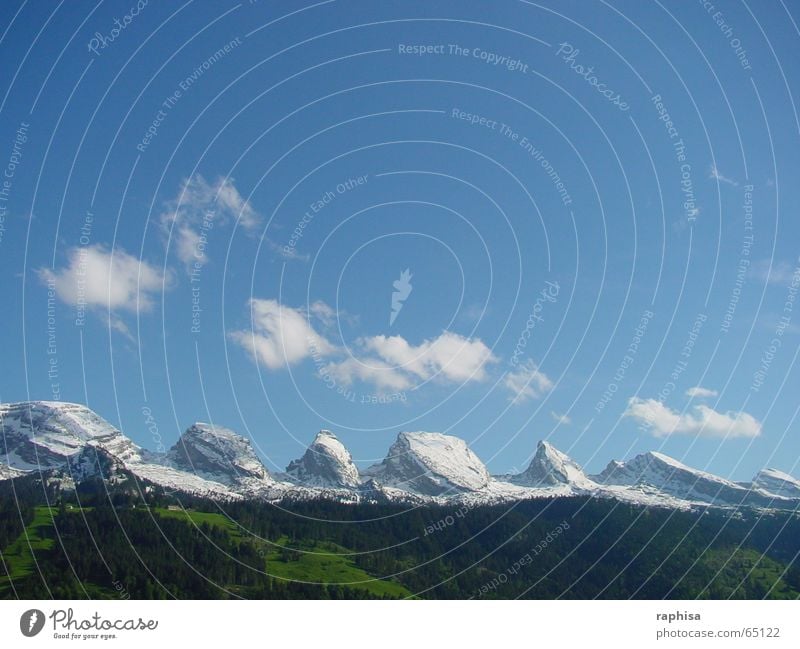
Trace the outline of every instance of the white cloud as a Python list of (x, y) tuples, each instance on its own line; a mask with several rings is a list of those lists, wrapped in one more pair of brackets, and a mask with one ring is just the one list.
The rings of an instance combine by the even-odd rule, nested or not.
[(718, 391), (698, 386), (690, 388), (686, 390), (685, 395), (693, 398), (710, 398), (718, 396)]
[(473, 303), (463, 308), (459, 313), (459, 320), (464, 323), (470, 324), (474, 324), (486, 317), (491, 313), (491, 306), (487, 303)]
[[(793, 283), (800, 283), (800, 267), (794, 267), (790, 263), (781, 260), (763, 259), (755, 262), (751, 265), (750, 274), (758, 280), (773, 285), (791, 286)], [(797, 279), (794, 275), (798, 275)]]
[(134, 340), (129, 328), (125, 322), (121, 319), (117, 317), (109, 317), (108, 323), (110, 327), (123, 335), (127, 338), (132, 341)]
[(513, 371), (507, 373), (504, 380), (504, 385), (512, 394), (511, 398), (513, 403), (518, 404), (531, 399), (538, 399), (553, 388), (553, 383), (544, 373), (539, 370), (537, 365), (530, 359)]
[(339, 362), (331, 362), (321, 369), (320, 373), (329, 375), (339, 382), (346, 386), (351, 385), (354, 380), (361, 380), (372, 384), (379, 389), (399, 391), (409, 389), (414, 386), (412, 379), (408, 374), (398, 371), (396, 367), (377, 359), (368, 359), (362, 360), (351, 357)]
[(257, 228), (260, 222), (261, 218), (248, 202), (241, 196), (235, 186), (232, 178), (223, 179), (219, 178), (213, 186), (204, 183), (202, 178), (197, 174), (196, 179), (199, 183), (200, 192), (199, 197), (209, 202), (213, 195), (217, 195), (216, 202), (221, 210), (232, 217), (238, 217), (240, 225), (249, 230)]
[(113, 310), (120, 309), (131, 311), (147, 310), (152, 306), (154, 297), (164, 286), (165, 277), (156, 267), (131, 255), (119, 248), (109, 251), (100, 245), (70, 249), (68, 265), (60, 270), (39, 269), (38, 274), (43, 283), (52, 283), (58, 296), (63, 302), (77, 306), (95, 307)]
[(698, 405), (693, 408), (693, 413), (680, 414), (654, 399), (642, 399), (634, 397), (630, 400), (624, 416), (632, 418), (649, 428), (654, 435), (660, 437), (676, 434), (686, 434), (707, 437), (752, 438), (761, 434), (762, 424), (747, 412), (732, 412), (720, 413), (704, 405)]
[(165, 235), (173, 238), (171, 243), (180, 261), (187, 265), (202, 264), (207, 262), (206, 251), (208, 240), (213, 234), (216, 228), (236, 222), (247, 231), (253, 232), (261, 222), (261, 217), (251, 205), (240, 195), (231, 178), (219, 178), (213, 183), (207, 182), (199, 173), (192, 177), (183, 181), (176, 197), (167, 203), (166, 210), (161, 214), (160, 222)]
[(175, 250), (178, 257), (181, 261), (187, 265), (197, 261), (202, 265), (206, 263), (205, 246), (201, 246), (201, 234), (186, 224), (177, 226), (173, 232), (173, 236), (175, 243)]
[(315, 331), (301, 310), (283, 306), (275, 300), (254, 298), (249, 301), (252, 320), (252, 331), (234, 331), (229, 334), (230, 338), (252, 354), (255, 360), (270, 369), (276, 369), (297, 363), (310, 356), (324, 357), (336, 352), (336, 347)]
[(336, 317), (336, 311), (326, 303), (318, 299), (309, 306), (309, 310), (324, 326), (328, 327), (335, 323)]
[(356, 345), (354, 355), (344, 360), (331, 362), (323, 370), (347, 386), (357, 379), (370, 383), (381, 389), (405, 390), (413, 387), (421, 381), (432, 380), (442, 383), (448, 382), (461, 383), (484, 380), (487, 375), (485, 366), (497, 360), (486, 345), (478, 339), (471, 339), (446, 331), (436, 338), (414, 346), (401, 336), (376, 336), (359, 340)]
[(479, 381), (486, 378), (486, 366), (497, 360), (486, 345), (478, 339), (471, 339), (446, 331), (435, 339), (423, 341), (420, 345), (413, 345), (400, 336), (378, 336), (357, 340), (350, 357), (342, 358), (345, 350), (333, 344), (315, 329), (308, 316), (312, 316), (324, 326), (332, 325), (337, 314), (330, 306), (320, 301), (310, 304), (307, 314), (304, 310), (280, 305), (279, 301), (268, 299), (251, 299), (252, 331), (230, 331), (229, 337), (249, 352), (257, 362), (272, 370), (298, 363), (312, 356), (320, 374), (328, 375), (345, 385), (360, 381), (372, 384), (381, 389), (406, 390), (423, 380), (458, 382)]
[(791, 335), (796, 335), (800, 334), (800, 325), (796, 322), (787, 322), (781, 318), (786, 314), (780, 313), (781, 314), (762, 311), (757, 321), (760, 329), (766, 332), (774, 333), (779, 326), (782, 331), (784, 336)]
[(710, 169), (710, 173), (709, 178), (717, 180), (717, 181), (729, 184), (735, 187), (739, 185), (738, 182), (721, 174), (716, 166), (712, 165)]
[(554, 411), (551, 411), (551, 417), (558, 423), (564, 425), (568, 425), (572, 423), (571, 419), (568, 415), (564, 414), (560, 414)]
[(397, 371), (413, 375), (425, 380), (435, 377), (444, 380), (460, 382), (475, 380), (479, 381), (486, 378), (486, 365), (497, 360), (486, 345), (479, 339), (470, 339), (445, 330), (441, 335), (434, 339), (424, 341), (419, 345), (413, 345), (401, 336), (376, 336), (362, 340), (361, 345), (366, 351), (373, 354), (386, 363), (395, 367)]

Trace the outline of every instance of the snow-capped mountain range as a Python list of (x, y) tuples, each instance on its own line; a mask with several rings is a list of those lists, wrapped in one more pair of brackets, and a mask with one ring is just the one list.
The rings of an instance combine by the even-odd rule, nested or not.
[(195, 422), (167, 453), (154, 453), (140, 447), (84, 405), (56, 402), (27, 402), (0, 405), (0, 481), (35, 475), (58, 481), (66, 488), (100, 477), (108, 484), (130, 481), (146, 488), (155, 485), (174, 492), (223, 499), (306, 500), (320, 498), (349, 503), (368, 502), (423, 504), (467, 503), (473, 506), (570, 495), (586, 495), (632, 503), (685, 509), (704, 506), (794, 510), (800, 508), (800, 480), (774, 469), (764, 469), (748, 484), (736, 483), (690, 467), (661, 453), (647, 452), (625, 462), (613, 461), (598, 475), (587, 475), (576, 462), (543, 440), (527, 468), (519, 474), (492, 476), (466, 443), (457, 437), (431, 432), (401, 432), (383, 461), (359, 472), (347, 448), (329, 430), (320, 431), (302, 457), (291, 462), (284, 473), (267, 472), (248, 439), (226, 428)]

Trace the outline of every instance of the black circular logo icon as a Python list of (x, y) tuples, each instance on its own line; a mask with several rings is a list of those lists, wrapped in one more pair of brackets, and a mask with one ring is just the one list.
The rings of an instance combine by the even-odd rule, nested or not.
[(20, 629), (23, 635), (27, 637), (32, 637), (37, 635), (42, 629), (45, 623), (45, 615), (41, 610), (35, 609), (30, 609), (22, 614), (20, 621)]

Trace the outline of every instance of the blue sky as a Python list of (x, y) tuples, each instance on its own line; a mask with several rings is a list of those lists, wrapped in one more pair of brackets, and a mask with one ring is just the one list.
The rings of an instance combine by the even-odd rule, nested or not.
[(170, 445), (193, 420), (211, 421), (251, 436), (271, 469), (283, 469), (322, 427), (334, 430), (362, 464), (379, 459), (400, 430), (435, 430), (464, 437), (494, 473), (520, 469), (545, 437), (595, 472), (614, 459), (653, 449), (733, 479), (746, 479), (767, 464), (799, 475), (797, 351), (800, 340), (798, 186), (798, 10), (782, 3), (693, 2), (425, 3), (326, 2), (280, 6), (268, 2), (160, 4), (129, 0), (96, 4), (3, 3), (0, 123), (0, 268), (4, 306), (0, 400), (56, 399), (86, 403), (145, 446)]

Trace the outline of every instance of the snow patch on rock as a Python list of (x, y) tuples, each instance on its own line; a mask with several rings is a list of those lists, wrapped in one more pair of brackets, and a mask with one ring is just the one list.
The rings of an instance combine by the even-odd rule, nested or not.
[(246, 478), (269, 479), (269, 474), (255, 452), (249, 440), (229, 429), (219, 426), (198, 422), (188, 428), (166, 456), (166, 464), (183, 471), (190, 472), (217, 482), (230, 485)]
[(532, 487), (552, 487), (566, 485), (578, 489), (594, 489), (598, 486), (586, 476), (581, 466), (568, 456), (546, 441), (539, 441), (535, 455), (527, 469), (521, 473), (507, 477), (508, 481), (518, 485)]
[(790, 475), (775, 469), (768, 468), (761, 471), (753, 478), (753, 486), (762, 490), (770, 494), (788, 498), (800, 498), (800, 481)]
[(291, 462), (286, 470), (286, 475), (292, 480), (308, 486), (357, 488), (361, 482), (358, 470), (353, 461), (349, 452), (333, 433), (327, 430), (322, 430), (317, 435), (302, 457)]
[(365, 475), (373, 477), (383, 484), (425, 495), (438, 496), (482, 489), (490, 482), (490, 476), (485, 466), (462, 439), (438, 433), (418, 432), (401, 432), (383, 462), (366, 470)]

